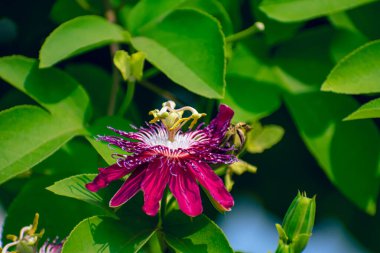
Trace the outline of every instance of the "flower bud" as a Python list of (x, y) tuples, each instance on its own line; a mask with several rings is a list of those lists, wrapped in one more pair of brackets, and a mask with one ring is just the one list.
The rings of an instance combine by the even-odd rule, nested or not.
[(315, 196), (312, 198), (308, 198), (305, 193), (301, 193), (299, 192), (296, 197), (291, 204), (284, 218), (282, 226), (276, 223), (276, 227), (279, 234), (279, 244), (276, 253), (285, 253), (289, 252), (294, 253), (299, 253), (303, 251), (307, 244), (309, 239), (311, 236), (314, 223), (316, 209), (316, 205)]
[(225, 135), (221, 146), (224, 148), (229, 148), (234, 147), (234, 151), (232, 152), (236, 155), (239, 154), (242, 150), (246, 141), (246, 135), (247, 133), (251, 128), (248, 124), (241, 122), (234, 125), (232, 124), (228, 129), (226, 134)]

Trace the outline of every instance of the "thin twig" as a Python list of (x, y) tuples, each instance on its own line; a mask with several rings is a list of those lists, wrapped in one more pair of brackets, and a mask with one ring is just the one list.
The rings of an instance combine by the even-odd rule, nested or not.
[[(107, 113), (109, 115), (113, 115), (115, 111), (116, 99), (120, 84), (120, 76), (116, 68), (112, 63), (112, 81), (113, 79), (110, 95), (108, 108)], [(109, 22), (114, 23), (118, 22), (117, 21), (116, 14), (112, 7), (111, 3), (107, 0), (103, 0), (103, 2), (105, 9), (105, 16)], [(117, 43), (112, 43), (110, 46), (111, 63), (114, 55), (120, 48), (120, 45)]]
[(171, 100), (178, 104), (180, 104), (184, 105), (185, 103), (179, 99), (173, 94), (170, 92), (163, 89), (148, 81), (144, 80), (143, 80), (139, 82), (141, 86), (142, 86), (155, 93), (168, 100)]

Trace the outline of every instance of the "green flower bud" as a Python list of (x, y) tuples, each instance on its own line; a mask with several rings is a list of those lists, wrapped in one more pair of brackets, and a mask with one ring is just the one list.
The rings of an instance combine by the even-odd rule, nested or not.
[(228, 129), (227, 133), (226, 133), (222, 142), (222, 147), (229, 148), (233, 146), (235, 148), (233, 152), (237, 156), (242, 150), (246, 141), (246, 137), (247, 133), (251, 128), (248, 124), (241, 122), (235, 125), (231, 125)]
[(299, 253), (303, 251), (307, 244), (310, 237), (311, 237), (314, 224), (315, 215), (316, 209), (316, 205), (315, 196), (312, 198), (308, 198), (305, 193), (298, 192), (296, 197), (291, 204), (284, 218), (282, 225), (276, 224), (276, 226), (279, 236), (279, 244), (276, 253)]
[(130, 81), (141, 80), (143, 75), (143, 71), (145, 59), (145, 54), (142, 52), (137, 52), (131, 55), (129, 55), (127, 51), (122, 50), (118, 50), (115, 54), (113, 60), (114, 64), (120, 72), (125, 82), (126, 81)]

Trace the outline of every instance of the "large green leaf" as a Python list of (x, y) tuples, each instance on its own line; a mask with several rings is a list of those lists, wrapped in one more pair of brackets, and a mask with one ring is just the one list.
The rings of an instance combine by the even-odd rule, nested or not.
[(107, 21), (106, 19), (98, 16), (81, 16), (64, 23), (54, 30), (47, 38), (41, 48), (40, 53), (40, 62), (39, 66), (43, 68), (51, 66), (63, 60), (71, 57), (91, 50), (114, 42), (127, 42), (129, 39), (129, 34), (120, 27)]
[(237, 75), (227, 75), (227, 86), (225, 98), (221, 100), (221, 102), (227, 104), (234, 109), (235, 113), (233, 121), (251, 122), (267, 116), (279, 108), (281, 102), (277, 89), (269, 84)]
[(363, 46), (355, 50), (344, 58), (336, 65), (327, 78), (322, 87), (322, 91), (331, 91), (339, 93), (354, 94), (375, 93), (380, 92), (380, 39), (366, 44)]
[(64, 72), (54, 68), (44, 69), (38, 69), (38, 64), (36, 60), (20, 56), (0, 57), (0, 77), (15, 87), (29, 96), (43, 106), (55, 116), (65, 122), (67, 126), (74, 127), (81, 127), (85, 121), (87, 121), (90, 115), (89, 99), (83, 88), (73, 79)]
[(5, 242), (5, 234), (18, 234), (21, 228), (32, 223), (35, 213), (39, 213), (40, 217), (39, 222), (39, 229), (45, 228), (45, 237), (41, 240), (43, 241), (47, 238), (53, 239), (57, 236), (61, 239), (66, 238), (75, 225), (82, 220), (87, 217), (98, 214), (103, 215), (103, 212), (98, 208), (82, 204), (84, 203), (73, 199), (59, 197), (44, 188), (51, 184), (59, 178), (47, 176), (43, 176), (45, 177), (32, 179), (24, 186), (7, 210), (7, 215), (5, 221), (3, 233), (3, 242)]
[(175, 252), (186, 252), (209, 253), (232, 253), (233, 251), (221, 229), (212, 221), (203, 215), (193, 218), (188, 217), (179, 211), (172, 211), (166, 218), (164, 224), (164, 229), (165, 239), (169, 246), (174, 249)]
[(203, 11), (211, 15), (217, 19), (219, 21), (225, 35), (230, 35), (233, 31), (232, 22), (227, 12), (222, 4), (217, 0), (188, 0), (181, 5), (181, 8), (192, 8)]
[(56, 0), (51, 10), (50, 14), (50, 18), (57, 23), (62, 23), (79, 16), (94, 14), (101, 15), (104, 13), (104, 7), (101, 0), (94, 0), (86, 1), (88, 0), (83, 1), (77, 0)]
[(126, 221), (120, 221), (110, 218), (96, 216), (85, 219), (74, 228), (66, 240), (61, 253), (95, 252), (110, 253), (125, 253), (138, 252), (155, 232), (151, 227), (144, 227), (141, 223), (135, 222), (132, 217)]
[(183, 3), (188, 0), (167, 0), (163, 1), (149, 0), (141, 0), (131, 11), (128, 18), (128, 30), (133, 34), (146, 27), (151, 27), (162, 21), (164, 18), (178, 8)]
[(51, 115), (47, 112), (40, 108), (35, 106), (19, 106), (0, 112), (0, 148), (1, 152), (0, 161), (0, 184), (19, 174), (26, 171), (50, 155), (71, 138), (80, 132), (82, 129), (75, 126), (68, 126), (64, 121), (64, 119), (56, 118)]
[[(95, 118), (106, 115), (111, 92), (112, 78), (110, 74), (100, 67), (93, 64), (84, 63), (80, 64), (70, 64), (66, 66), (65, 71), (68, 73), (83, 85), (89, 96), (93, 107), (93, 117)], [(119, 102), (121, 97), (121, 93), (118, 93), (117, 102)]]
[(284, 22), (293, 22), (298, 21), (307, 20), (337, 12), (346, 10), (354, 8), (361, 5), (376, 1), (377, 0), (321, 0), (317, 1), (313, 0), (263, 0), (259, 8), (264, 12), (271, 18)]
[(345, 120), (365, 119), (370, 118), (380, 118), (380, 98), (377, 98), (363, 105), (358, 109), (345, 118)]
[(108, 164), (113, 164), (117, 161), (111, 155), (115, 153), (122, 154), (126, 154), (126, 152), (119, 148), (114, 146), (110, 147), (107, 143), (96, 140), (96, 136), (101, 135), (109, 135), (116, 136), (117, 134), (113, 131), (107, 128), (109, 126), (120, 130), (127, 131), (127, 132), (132, 130), (131, 125), (130, 127), (130, 122), (122, 118), (114, 116), (110, 116), (102, 118), (96, 120), (92, 126), (88, 129), (90, 136), (86, 136), (86, 138), (90, 143)]
[(135, 48), (146, 53), (147, 59), (149, 61), (166, 74), (170, 79), (193, 92), (206, 97), (213, 98), (219, 98), (223, 97), (225, 83), (224, 78), (225, 70), (224, 47), (224, 37), (217, 22), (211, 16), (195, 10), (185, 9), (187, 10), (176, 10), (165, 17), (162, 21), (150, 26), (144, 26), (144, 29), (140, 29), (133, 34), (132, 43)]
[(81, 200), (104, 209), (109, 212), (108, 205), (106, 205), (104, 200), (102, 196), (97, 193), (91, 192), (85, 188), (85, 185), (90, 182), (95, 178), (96, 174), (80, 174), (82, 175), (77, 175), (67, 178), (61, 180), (56, 182), (52, 185), (46, 188), (48, 190), (58, 195), (64, 196)]
[(379, 187), (379, 164), (380, 146), (379, 148), (380, 137), (377, 129), (374, 123), (369, 120), (355, 121), (342, 121), (342, 118), (357, 107), (355, 100), (350, 97), (339, 95), (317, 92), (315, 93), (286, 96), (286, 103), (307, 146), (329, 178), (340, 190), (346, 196), (358, 206), (369, 213), (374, 214), (376, 210), (376, 205)]

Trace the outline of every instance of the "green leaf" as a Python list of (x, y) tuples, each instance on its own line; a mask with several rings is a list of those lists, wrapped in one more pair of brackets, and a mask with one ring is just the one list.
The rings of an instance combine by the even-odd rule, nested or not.
[(132, 34), (137, 33), (139, 29), (140, 31), (146, 27), (150, 27), (154, 26), (179, 7), (183, 3), (188, 0), (167, 0), (163, 1), (149, 0), (141, 0), (131, 11), (129, 15), (128, 22), (128, 29)]
[(0, 163), (0, 184), (19, 174), (26, 171), (49, 156), (70, 139), (79, 133), (82, 129), (75, 126), (68, 126), (63, 119), (52, 117), (49, 113), (38, 107), (34, 106), (19, 106), (0, 112), (0, 148), (1, 152)]
[(345, 118), (344, 120), (354, 120), (359, 119), (376, 118), (380, 118), (380, 98), (377, 98), (363, 105), (358, 109)]
[(221, 229), (212, 221), (203, 215), (198, 216), (194, 218), (191, 218), (183, 214), (179, 211), (173, 211), (166, 217), (164, 225), (165, 240), (175, 252), (188, 252), (211, 253), (232, 253), (233, 251)]
[(109, 218), (97, 216), (85, 219), (74, 228), (66, 240), (61, 253), (93, 252), (112, 253), (116, 252), (123, 253), (138, 252), (147, 242), (155, 232), (152, 228), (140, 226), (142, 225), (138, 222), (134, 222), (132, 217), (126, 221), (120, 221)]
[(63, 60), (91, 50), (115, 42), (127, 42), (129, 39), (129, 34), (120, 27), (107, 21), (105, 19), (98, 16), (81, 16), (64, 23), (54, 30), (47, 38), (41, 48), (40, 53), (40, 67), (43, 68), (49, 67)]
[(369, 120), (355, 121), (342, 121), (341, 119), (350, 112), (357, 108), (357, 104), (353, 98), (346, 96), (317, 92), (308, 94), (292, 95), (286, 96), (286, 104), (290, 111), (295, 121), (301, 135), (310, 151), (316, 159), (329, 178), (339, 189), (346, 196), (358, 206), (370, 214), (374, 214), (376, 210), (376, 205), (379, 187), (379, 183), (378, 176), (380, 171), (379, 167), (380, 141), (378, 130), (373, 122)]
[(210, 98), (222, 98), (224, 94), (224, 88), (225, 84), (224, 80), (225, 70), (224, 47), (224, 37), (217, 22), (212, 18), (206, 14), (193, 10), (177, 10), (166, 16), (167, 17), (153, 26), (148, 26), (133, 35), (132, 43), (135, 48), (145, 53), (148, 60), (175, 82), (195, 93)]
[(346, 30), (338, 30), (334, 36), (331, 45), (331, 49), (330, 49), (332, 57), (334, 58), (335, 62), (337, 62), (347, 55), (355, 49), (364, 44), (368, 41), (363, 35), (357, 32), (354, 32)]
[(281, 103), (277, 89), (267, 83), (254, 80), (236, 75), (227, 75), (227, 86), (225, 98), (221, 100), (221, 102), (227, 104), (234, 109), (235, 113), (233, 120), (236, 121), (251, 122), (260, 119), (269, 115), (278, 109)]
[(275, 125), (267, 125), (263, 126), (257, 122), (254, 124), (252, 124), (252, 130), (248, 134), (246, 147), (248, 152), (253, 153), (261, 153), (270, 148), (279, 142), (282, 138), (284, 134), (284, 130), (282, 127)]
[(329, 91), (347, 94), (358, 94), (375, 93), (380, 92), (380, 87), (379, 83), (380, 75), (380, 39), (366, 44), (363, 46), (353, 51), (339, 62), (330, 73), (326, 80), (322, 86), (322, 91)]
[(66, 177), (80, 173), (87, 173), (96, 172), (99, 165), (99, 158), (97, 153), (92, 147), (85, 139), (81, 137), (77, 137), (72, 139), (67, 143), (62, 146), (59, 150), (45, 160), (34, 167), (33, 168), (33, 173), (36, 173), (44, 175), (58, 175), (61, 177)]
[(67, 178), (61, 180), (56, 182), (52, 185), (46, 188), (48, 190), (58, 195), (64, 196), (77, 199), (99, 207), (104, 209), (109, 212), (110, 212), (107, 205), (105, 205), (105, 200), (98, 193), (92, 192), (86, 189), (85, 185), (90, 182), (95, 178), (96, 174), (80, 174), (82, 175), (77, 175)]
[(106, 143), (96, 140), (96, 135), (111, 135), (116, 136), (117, 134), (113, 131), (107, 128), (109, 126), (120, 130), (127, 131), (127, 132), (132, 130), (131, 125), (130, 127), (130, 122), (122, 118), (114, 116), (110, 116), (98, 119), (94, 123), (88, 130), (92, 136), (86, 136), (86, 138), (90, 143), (108, 164), (113, 164), (117, 161), (111, 155), (115, 153), (122, 154), (126, 154), (126, 152), (117, 147), (113, 146), (111, 147)]
[(211, 15), (216, 18), (219, 22), (222, 28), (225, 35), (230, 35), (233, 31), (232, 22), (227, 12), (224, 7), (219, 1), (215, 0), (188, 0), (181, 5), (181, 8), (193, 8), (198, 10), (203, 11)]
[(57, 236), (61, 239), (66, 238), (74, 226), (84, 218), (98, 214), (103, 214), (103, 212), (98, 208), (93, 207), (89, 205), (85, 205), (81, 202), (73, 199), (63, 198), (48, 191), (44, 188), (60, 178), (55, 177), (45, 176), (40, 178), (30, 179), (11, 204), (7, 210), (7, 215), (5, 220), (3, 234), (2, 233), (3, 242), (5, 242), (5, 234), (18, 234), (20, 228), (30, 224), (36, 212), (38, 212), (40, 216), (39, 223), (39, 229), (45, 228), (45, 237), (41, 240), (43, 241), (49, 238), (54, 238)]
[(83, 0), (56, 0), (51, 10), (50, 15), (51, 19), (57, 23), (62, 23), (79, 16), (88, 15), (96, 13), (98, 15), (102, 15), (104, 12), (102, 2), (99, 0), (89, 0), (91, 1)]
[(284, 22), (292, 22), (312, 19), (330, 14), (337, 12), (346, 10), (354, 8), (361, 5), (376, 1), (377, 0), (322, 0), (318, 1), (310, 0), (263, 0), (259, 8), (271, 18)]
[(296, 94), (319, 91), (321, 84), (333, 66), (329, 49), (333, 32), (332, 29), (325, 27), (318, 27), (306, 31), (293, 38), (292, 40), (285, 43), (278, 47), (275, 53), (274, 62), (276, 65), (273, 69), (273, 74), (277, 76), (278, 84), (286, 93)]
[(88, 120), (90, 113), (89, 99), (83, 88), (73, 79), (64, 72), (54, 68), (46, 69), (38, 69), (38, 64), (36, 60), (20, 56), (0, 57), (0, 77), (12, 85), (32, 98), (48, 110), (55, 116), (60, 117), (65, 124), (71, 127), (82, 127), (83, 123)]
[[(110, 74), (103, 69), (97, 66), (92, 64), (85, 63), (83, 64), (71, 64), (67, 65), (65, 69), (67, 73), (74, 77), (79, 83), (81, 83), (90, 97), (91, 103), (93, 107), (93, 117), (96, 118), (106, 115), (109, 101), (112, 83), (112, 78)], [(120, 101), (121, 97), (121, 93), (118, 93), (117, 101)]]

